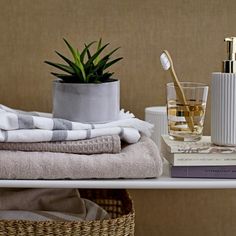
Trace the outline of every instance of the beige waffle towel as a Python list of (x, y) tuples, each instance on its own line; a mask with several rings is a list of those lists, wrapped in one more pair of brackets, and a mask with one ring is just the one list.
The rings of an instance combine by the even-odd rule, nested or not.
[(65, 141), (49, 142), (27, 143), (16, 143), (0, 142), (0, 150), (22, 151), (47, 152), (57, 152), (66, 153), (85, 154), (89, 154), (112, 153), (117, 153), (121, 151), (121, 146), (120, 137), (117, 135), (107, 135), (89, 139), (76, 141)]
[(23, 152), (19, 151), (15, 152), (11, 151), (0, 151), (0, 178), (5, 179), (78, 179), (101, 178), (142, 178), (157, 177), (161, 175), (162, 171), (162, 161), (157, 146), (151, 139), (144, 136), (137, 144), (128, 145), (122, 149), (120, 153), (114, 154), (105, 154), (83, 155), (46, 152)]

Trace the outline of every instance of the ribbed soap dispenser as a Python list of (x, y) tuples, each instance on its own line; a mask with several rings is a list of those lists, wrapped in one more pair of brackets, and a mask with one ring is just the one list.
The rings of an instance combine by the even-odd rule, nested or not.
[(235, 59), (236, 49), (236, 37), (232, 37), (228, 38), (224, 38), (227, 44), (228, 59), (223, 62), (223, 73), (218, 72), (212, 74), (212, 85), (211, 114), (211, 139), (213, 143), (219, 145), (232, 146), (236, 146), (236, 63)]

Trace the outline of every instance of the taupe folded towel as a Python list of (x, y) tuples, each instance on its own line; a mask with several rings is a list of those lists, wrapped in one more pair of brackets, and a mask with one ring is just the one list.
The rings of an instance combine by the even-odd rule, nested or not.
[(0, 220), (22, 220), (45, 221), (51, 220), (56, 221), (73, 221), (96, 220), (108, 219), (109, 217), (108, 213), (103, 209), (95, 203), (87, 199), (81, 198), (78, 189), (0, 189)]
[(132, 144), (123, 148), (120, 153), (114, 154), (105, 154), (83, 155), (46, 152), (23, 152), (19, 151), (15, 152), (11, 151), (0, 151), (0, 178), (5, 179), (79, 179), (102, 178), (144, 178), (157, 177), (162, 174), (162, 161), (156, 144), (149, 138), (144, 136), (138, 143)]
[(0, 142), (0, 150), (22, 151), (47, 152), (57, 152), (66, 153), (85, 154), (89, 154), (112, 153), (116, 153), (120, 152), (121, 148), (121, 143), (119, 135), (107, 135), (89, 139), (76, 141), (67, 141), (49, 142), (27, 143)]

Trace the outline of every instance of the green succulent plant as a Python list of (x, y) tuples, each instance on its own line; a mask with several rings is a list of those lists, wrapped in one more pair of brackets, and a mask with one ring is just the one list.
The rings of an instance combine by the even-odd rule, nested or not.
[(55, 50), (56, 54), (66, 62), (66, 64), (61, 64), (48, 61), (45, 61), (45, 63), (54, 67), (66, 73), (61, 74), (52, 72), (50, 73), (63, 81), (61, 82), (70, 83), (101, 83), (110, 81), (111, 77), (114, 73), (107, 71), (109, 67), (122, 59), (121, 57), (111, 60), (111, 56), (114, 52), (118, 50), (119, 48), (114, 49), (107, 54), (102, 57), (101, 58), (101, 54), (105, 48), (110, 44), (108, 43), (102, 46), (102, 38), (97, 43), (96, 51), (92, 54), (90, 50), (91, 46), (97, 42), (92, 42), (87, 45), (86, 43), (83, 49), (81, 52), (73, 47), (71, 45), (66, 39), (63, 39), (68, 48), (73, 56), (73, 61), (64, 56), (60, 53)]

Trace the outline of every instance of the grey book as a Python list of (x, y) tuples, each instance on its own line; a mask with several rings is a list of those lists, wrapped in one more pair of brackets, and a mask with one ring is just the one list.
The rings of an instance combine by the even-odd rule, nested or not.
[(218, 178), (223, 179), (221, 178), (230, 179), (235, 179), (236, 177), (236, 166), (171, 166), (171, 177), (174, 178)]

